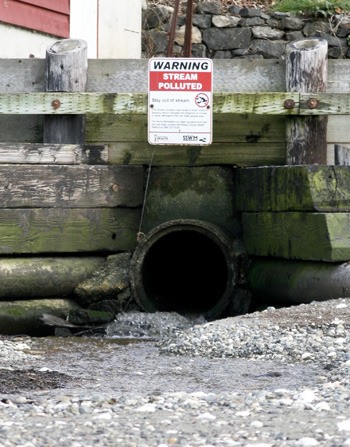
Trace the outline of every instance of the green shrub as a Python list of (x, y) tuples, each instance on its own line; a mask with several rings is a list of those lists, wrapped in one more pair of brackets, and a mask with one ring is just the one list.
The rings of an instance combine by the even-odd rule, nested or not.
[(341, 0), (337, 1), (331, 0), (277, 0), (273, 8), (276, 11), (298, 13), (296, 14), (315, 15), (330, 16), (334, 14), (345, 13), (350, 11), (350, 0)]

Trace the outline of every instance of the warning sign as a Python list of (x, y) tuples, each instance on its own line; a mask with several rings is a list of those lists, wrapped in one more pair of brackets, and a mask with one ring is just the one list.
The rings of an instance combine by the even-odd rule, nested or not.
[(204, 58), (150, 58), (149, 63), (148, 124), (148, 140), (150, 144), (201, 145), (209, 145), (212, 141), (212, 93), (213, 75), (212, 60)]

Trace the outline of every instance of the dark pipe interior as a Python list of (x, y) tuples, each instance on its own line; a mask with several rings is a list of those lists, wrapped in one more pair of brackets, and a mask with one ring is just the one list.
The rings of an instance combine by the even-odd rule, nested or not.
[(227, 285), (228, 271), (227, 261), (222, 250), (212, 239), (201, 233), (191, 230), (183, 230), (170, 233), (157, 240), (150, 248), (145, 257), (142, 268), (142, 280), (145, 293), (148, 299), (155, 303), (158, 310), (163, 311), (192, 312), (205, 312), (212, 308), (223, 295)]

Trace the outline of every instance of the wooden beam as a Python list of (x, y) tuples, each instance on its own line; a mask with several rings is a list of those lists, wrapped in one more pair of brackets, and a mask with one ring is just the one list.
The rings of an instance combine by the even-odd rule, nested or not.
[(127, 207), (136, 207), (141, 206), (143, 199), (143, 166), (118, 166), (96, 165), (91, 166), (79, 165), (66, 165), (0, 164), (0, 202), (2, 208), (105, 208), (120, 206)]
[[(33, 93), (0, 93), (0, 114), (12, 115), (29, 115), (42, 114), (46, 115), (95, 114), (140, 115), (147, 115), (147, 93), (69, 93), (35, 92)], [(269, 92), (267, 93), (214, 93), (214, 99), (213, 110), (214, 114), (286, 115), (301, 115), (305, 116), (324, 115), (350, 115), (350, 94), (308, 93), (289, 93)], [(294, 100), (294, 106), (290, 109), (286, 108), (284, 102)], [(310, 99), (313, 104), (310, 108)]]
[[(237, 92), (285, 92), (285, 60), (269, 60), (267, 59), (251, 60), (213, 59), (214, 71), (214, 93)], [(89, 59), (88, 64), (88, 78), (86, 92), (101, 92), (112, 93), (116, 92), (147, 93), (148, 87), (147, 79), (148, 59)], [(6, 93), (31, 92), (45, 91), (44, 73), (45, 69), (45, 59), (0, 59), (0, 92)], [(328, 59), (328, 74), (327, 93), (350, 94), (350, 72), (348, 59)]]
[(307, 115), (311, 116), (320, 115), (350, 115), (350, 94), (332, 93), (301, 93), (300, 95), (299, 112), (300, 115)]
[(69, 145), (29, 143), (0, 143), (0, 164), (52, 164), (56, 165), (69, 164), (85, 164), (92, 165), (107, 164), (108, 160), (108, 148), (104, 145), (79, 145), (73, 144)]
[[(291, 42), (286, 46), (286, 90), (289, 92), (311, 93), (325, 92), (327, 85), (327, 57), (328, 45), (326, 39), (310, 38)], [(286, 122), (286, 156), (287, 164), (295, 165), (308, 164), (327, 164), (327, 116), (302, 116), (294, 117), (290, 116)], [(308, 105), (310, 110), (314, 110), (318, 105), (317, 100), (309, 98)], [(292, 107), (293, 103), (288, 103)]]
[(350, 260), (350, 236), (349, 232), (350, 222), (350, 213), (314, 213), (292, 212), (275, 212), (247, 213), (242, 213), (243, 239), (248, 255), (255, 256), (268, 256), (293, 259), (334, 262)]
[(346, 166), (326, 166), (310, 165), (308, 166), (282, 166), (247, 168), (237, 170), (236, 205), (240, 211), (297, 211), (350, 212), (350, 168)]
[[(46, 51), (46, 65), (45, 69), (46, 81), (46, 91), (51, 92), (81, 92), (85, 91), (87, 79), (87, 46), (86, 42), (80, 39), (64, 39), (56, 43)], [(44, 143), (70, 144), (75, 143), (83, 144), (85, 141), (85, 115), (79, 113), (72, 115), (72, 114), (56, 116), (52, 115), (45, 116), (43, 138)], [(53, 109), (59, 108), (60, 103), (54, 100), (51, 104)]]
[(147, 94), (111, 93), (64, 93), (60, 92), (54, 93), (50, 92), (44, 93), (39, 93), (30, 93), (0, 94), (0, 114), (50, 114), (54, 115), (85, 114), (147, 114)]
[(244, 166), (271, 165), (278, 165), (285, 164), (285, 143), (279, 142), (257, 144), (240, 142), (230, 143), (214, 143), (209, 146), (196, 147), (186, 146), (173, 146), (169, 145), (161, 146), (152, 146), (143, 142), (114, 142), (109, 144), (109, 162), (113, 164), (136, 164), (149, 165), (152, 156), (152, 165), (165, 166), (201, 166), (217, 164)]
[(134, 249), (136, 245), (136, 235), (139, 227), (140, 215), (140, 209), (112, 208), (88, 209), (30, 208), (23, 209), (0, 209), (0, 254), (21, 254), (99, 252), (111, 252), (126, 251)]

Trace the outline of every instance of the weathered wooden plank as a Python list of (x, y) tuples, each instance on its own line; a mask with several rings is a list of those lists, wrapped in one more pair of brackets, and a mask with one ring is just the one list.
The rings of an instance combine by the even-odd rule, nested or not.
[[(30, 115), (37, 114), (63, 115), (78, 114), (98, 114), (143, 115), (147, 114), (147, 94), (143, 93), (66, 93), (37, 92), (33, 93), (0, 93), (0, 114)], [(274, 92), (238, 93), (233, 92), (229, 93), (214, 93), (213, 114), (295, 115), (309, 116), (320, 115), (350, 115), (350, 94), (339, 94), (319, 93), (315, 94)], [(283, 103), (288, 100), (293, 100), (295, 104), (292, 108), (286, 108)], [(310, 107), (310, 99), (314, 105)]]
[[(38, 114), (51, 115), (102, 114), (110, 113), (117, 114), (146, 114), (148, 109), (147, 94), (138, 93), (63, 93), (39, 92), (41, 93), (15, 93), (11, 94), (5, 93), (0, 93), (0, 114)], [(290, 115), (299, 113), (299, 94), (272, 92), (257, 93), (214, 93), (213, 113), (255, 114)], [(288, 99), (293, 99), (296, 105), (293, 109), (284, 108), (284, 102)], [(309, 114), (306, 108), (303, 114)]]
[(51, 208), (41, 209), (0, 209), (0, 254), (29, 254), (52, 253), (105, 252), (114, 252), (132, 250), (135, 246), (140, 217), (140, 209), (112, 208), (90, 209), (55, 209)]
[(0, 115), (0, 141), (8, 143), (13, 142), (19, 142), (38, 143), (43, 141), (43, 115)]
[(325, 166), (311, 165), (309, 166), (287, 166), (263, 167), (239, 169), (237, 175), (236, 205), (239, 210), (246, 211), (327, 211), (331, 212), (342, 211), (350, 211), (350, 166)]
[[(313, 38), (306, 38), (299, 40), (289, 42), (286, 47), (286, 91), (291, 92), (305, 93), (312, 92), (325, 92), (327, 85), (327, 58), (328, 44), (325, 39)], [(286, 155), (287, 164), (293, 165), (308, 164), (327, 164), (327, 116), (320, 116), (306, 117), (300, 116), (294, 117), (290, 116), (286, 121)], [(314, 109), (317, 104), (310, 98), (306, 111)], [(289, 99), (289, 103), (293, 102)]]
[[(255, 61), (235, 60), (224, 60), (214, 59), (214, 90), (218, 92), (247, 91), (285, 91), (285, 63), (281, 60), (259, 60)], [(148, 60), (142, 59), (115, 60), (111, 59), (91, 59), (88, 63), (88, 72), (87, 91), (104, 92), (112, 93), (117, 91), (132, 92), (147, 92), (148, 88), (147, 76), (148, 68)], [(41, 59), (2, 59), (0, 74), (0, 92), (23, 92), (44, 91), (44, 72), (45, 61)], [(342, 72), (343, 76), (338, 76), (335, 85), (340, 87), (338, 91), (345, 91), (344, 87), (349, 87), (348, 80), (348, 69), (344, 63), (345, 61), (337, 60), (329, 62), (336, 67), (333, 71), (336, 78), (338, 72)]]
[(345, 115), (329, 115), (328, 119), (327, 138), (328, 144), (346, 144), (350, 142), (349, 116)]
[(243, 241), (248, 254), (256, 256), (268, 256), (292, 259), (333, 262), (350, 260), (350, 213), (321, 213), (277, 212), (248, 213), (244, 212), (242, 216), (243, 234)]
[[(214, 84), (214, 91), (219, 92), (243, 91), (247, 92), (256, 91), (285, 91), (284, 74), (284, 61), (276, 60), (268, 60), (250, 61), (240, 60), (238, 61), (213, 59), (214, 68), (213, 72)], [(148, 60), (89, 60), (87, 91), (99, 91), (114, 92), (118, 91), (131, 92), (147, 92), (148, 86), (147, 80), (148, 66)]]
[(70, 145), (27, 143), (0, 143), (0, 163), (8, 163), (19, 164), (23, 163), (30, 164), (54, 164), (58, 165), (65, 164), (106, 164), (108, 160), (108, 148), (104, 145)]
[(286, 117), (283, 116), (236, 114), (232, 115), (226, 114), (215, 114), (213, 117), (213, 140), (217, 143), (231, 142), (260, 144), (263, 143), (277, 143), (275, 142), (285, 143), (285, 127)]
[(20, 208), (24, 207), (41, 208), (90, 208), (122, 206), (127, 207), (137, 207), (141, 205), (143, 200), (143, 166), (114, 166), (94, 165), (90, 166), (76, 165), (54, 165), (0, 164), (0, 202), (2, 208)]
[[(230, 114), (252, 114), (263, 115), (268, 114), (275, 115), (289, 115), (298, 114), (299, 108), (299, 93), (264, 92), (260, 93), (218, 93), (214, 94), (213, 103), (213, 113)], [(288, 100), (294, 100), (295, 106), (290, 109), (285, 107), (284, 104)]]
[(334, 156), (335, 161), (334, 162), (335, 165), (346, 166), (350, 166), (350, 147), (346, 147), (342, 145), (336, 144), (334, 148), (335, 153)]
[[(285, 60), (224, 60), (214, 59), (214, 92), (237, 92), (266, 91), (281, 92), (285, 91)], [(106, 59), (90, 59), (88, 63), (88, 70), (87, 91), (94, 92), (141, 92), (146, 93), (148, 89), (147, 78), (148, 59), (126, 59), (122, 60)], [(44, 79), (45, 59), (1, 59), (0, 64), (0, 92), (37, 92), (44, 91), (45, 87)], [(328, 79), (327, 92), (332, 93), (350, 93), (350, 79), (349, 60), (328, 60)]]
[(300, 95), (300, 115), (346, 115), (350, 114), (350, 98), (349, 94), (335, 93), (304, 93)]
[(118, 114), (147, 114), (147, 95), (135, 93), (66, 93), (58, 92), (54, 93), (48, 92), (41, 92), (39, 93), (15, 93), (11, 94), (5, 93), (0, 93), (0, 114), (38, 114), (67, 115), (86, 114), (90, 113), (97, 114), (113, 113)]
[[(257, 115), (214, 115), (214, 122), (214, 144), (209, 147), (203, 147), (198, 153), (198, 149), (184, 146), (160, 147), (150, 146), (147, 142), (147, 120), (145, 115), (128, 115), (91, 115), (87, 117), (87, 141), (92, 144), (109, 143), (110, 149), (111, 162), (118, 164), (148, 164), (152, 153), (155, 151), (155, 163), (160, 165), (173, 164), (182, 166), (195, 163), (199, 165), (215, 164), (219, 163), (228, 164), (236, 164), (240, 166), (269, 165), (285, 164), (284, 117)], [(18, 143), (22, 146), (22, 142), (27, 140), (41, 142), (42, 138), (41, 116), (37, 116), (38, 122), (21, 120), (26, 116), (5, 115), (5, 122), (0, 115), (0, 141)], [(0, 151), (0, 162), (16, 162), (16, 154), (14, 146), (13, 158), (7, 159), (7, 153), (2, 160)], [(57, 153), (56, 163), (67, 163), (61, 153)], [(96, 164), (101, 162), (95, 156), (92, 161), (85, 162)], [(107, 162), (105, 152), (103, 152), (101, 163)], [(16, 119), (20, 122), (21, 133), (16, 127)], [(29, 162), (18, 156), (18, 162)], [(47, 159), (50, 164), (54, 160)], [(46, 146), (39, 144), (38, 147)]]
[[(45, 90), (49, 92), (84, 92), (86, 87), (87, 77), (87, 44), (84, 40), (78, 39), (63, 39), (53, 44), (46, 52), (45, 81), (46, 81)], [(60, 116), (50, 115), (44, 117), (44, 126), (43, 139), (44, 143), (52, 143), (67, 144), (76, 143), (81, 144), (85, 143), (85, 115), (66, 115)], [(52, 104), (53, 108), (57, 108), (59, 104), (57, 101)]]
[[(285, 142), (285, 116), (253, 115), (241, 114), (237, 115), (221, 114), (215, 114), (213, 117), (213, 138), (215, 142), (259, 143), (264, 142)], [(88, 142), (111, 142), (115, 141), (124, 142), (129, 142), (134, 141), (143, 142), (147, 141), (147, 115), (117, 115), (107, 114), (105, 115), (88, 115), (86, 123), (87, 127), (86, 134)]]
[(45, 91), (45, 84), (44, 80), (45, 68), (45, 59), (0, 59), (0, 91), (9, 93), (18, 92), (34, 92)]
[(137, 164), (159, 166), (200, 166), (217, 164), (243, 166), (272, 165), (278, 165), (285, 164), (285, 143), (266, 143), (262, 144), (248, 143), (214, 143), (209, 146), (195, 147), (187, 146), (152, 146), (147, 143), (137, 142), (119, 142), (108, 144), (109, 150), (109, 162), (112, 164)]
[[(213, 131), (214, 142), (227, 141), (229, 137), (234, 142), (256, 141), (258, 143), (262, 141), (285, 141), (285, 131), (284, 126), (286, 117), (274, 115), (241, 115), (217, 114), (213, 116), (214, 122)], [(108, 114), (104, 115), (87, 115), (87, 141), (91, 143), (105, 143), (111, 141), (147, 141), (147, 120), (145, 115), (117, 115)], [(0, 142), (26, 142), (41, 143), (43, 138), (42, 134), (43, 120), (41, 115), (0, 115)], [(327, 139), (333, 153), (335, 144), (350, 144), (350, 135), (347, 115), (331, 115), (328, 120)], [(229, 126), (232, 119), (232, 128)], [(261, 125), (258, 124), (261, 119)]]
[(142, 225), (142, 231), (146, 233), (161, 223), (179, 218), (184, 219), (196, 219), (203, 220), (218, 224), (235, 236), (239, 235), (240, 227), (239, 218), (234, 208), (234, 180), (235, 170), (231, 167), (208, 166), (192, 168), (184, 167), (155, 167), (151, 168)]

